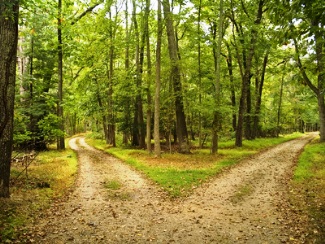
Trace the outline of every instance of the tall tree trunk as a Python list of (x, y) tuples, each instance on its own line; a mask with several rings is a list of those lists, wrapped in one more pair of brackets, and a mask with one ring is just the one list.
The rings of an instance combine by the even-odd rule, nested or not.
[(111, 10), (109, 13), (110, 22), (109, 33), (110, 38), (109, 57), (109, 62), (108, 79), (109, 85), (108, 92), (108, 140), (108, 144), (113, 145), (111, 146), (116, 147), (115, 128), (115, 117), (114, 113), (113, 94), (113, 85), (114, 65), (114, 35), (112, 26), (113, 20), (112, 22)]
[[(58, 20), (57, 18), (58, 24), (58, 75), (58, 99), (57, 110), (57, 114), (60, 120), (59, 123), (59, 128), (63, 133), (64, 131), (64, 127), (63, 108), (62, 104), (63, 96), (63, 60), (62, 39), (62, 0), (58, 0)], [(57, 149), (59, 150), (63, 150), (65, 149), (65, 145), (64, 136), (61, 136), (57, 138)]]
[(0, 68), (0, 197), (10, 197), (9, 188), (10, 172), (13, 138), (13, 125), (14, 107), (15, 89), (16, 67), (17, 48), (18, 36), (18, 26), (19, 4), (18, 0), (0, 0)]
[(146, 119), (147, 117), (146, 126), (146, 134), (147, 150), (150, 154), (151, 150), (151, 127), (152, 107), (151, 84), (152, 76), (152, 69), (150, 49), (149, 27), (149, 23), (150, 5), (150, 0), (146, 0), (145, 14), (144, 19), (144, 35), (146, 42), (146, 46), (147, 50), (146, 55), (147, 53), (147, 67), (148, 71), (147, 82), (147, 114)]
[(255, 21), (255, 25), (251, 31), (251, 37), (249, 47), (249, 51), (246, 58), (244, 58), (245, 66), (244, 64), (245, 69), (243, 74), (242, 81), (241, 96), (240, 100), (238, 116), (238, 120), (236, 132), (236, 139), (235, 144), (237, 147), (241, 147), (242, 145), (243, 132), (244, 122), (245, 113), (247, 108), (247, 102), (246, 104), (248, 94), (249, 84), (251, 77), (252, 60), (255, 52), (255, 47), (258, 35), (258, 30), (257, 26), (261, 23), (263, 12), (263, 10), (264, 0), (260, 0), (259, 3), (258, 9)]
[[(219, 5), (219, 12), (218, 29), (217, 33), (215, 33), (218, 37), (217, 42), (217, 46), (214, 45), (214, 49), (215, 73), (216, 76), (215, 81), (215, 102), (214, 115), (212, 133), (212, 145), (211, 152), (212, 154), (216, 154), (218, 150), (218, 140), (219, 134), (218, 136), (221, 126), (221, 120), (222, 118), (220, 110), (221, 102), (221, 98), (220, 73), (221, 73), (220, 69), (221, 59), (220, 61), (221, 53), (222, 36), (223, 22), (223, 0), (220, 0)], [(214, 40), (216, 39), (214, 36)]]
[(161, 50), (162, 28), (162, 19), (161, 8), (161, 4), (160, 0), (158, 0), (158, 11), (157, 15), (158, 21), (157, 40), (156, 53), (156, 73), (155, 82), (156, 86), (155, 91), (155, 102), (154, 123), (154, 153), (156, 157), (161, 157), (160, 136), (159, 130), (160, 124), (159, 122), (160, 118), (160, 102), (161, 72)]
[[(130, 80), (130, 77), (129, 72), (130, 68), (129, 45), (130, 38), (129, 37), (128, 10), (128, 1), (125, 1), (125, 41), (126, 45), (125, 50), (125, 65), (124, 65), (126, 73), (126, 80)], [(131, 117), (130, 106), (131, 102), (128, 96), (127, 101), (124, 105), (124, 120), (127, 126), (126, 127), (123, 131), (123, 144), (128, 144), (129, 137), (132, 130), (128, 128), (128, 125), (132, 123), (130, 122), (129, 122)]]
[(321, 142), (325, 142), (325, 100), (324, 102), (325, 96), (325, 58), (324, 50), (325, 44), (324, 46), (325, 39), (323, 29), (321, 29), (318, 25), (318, 21), (313, 21), (312, 25), (316, 31), (315, 32), (315, 37), (314, 37), (316, 45), (316, 49), (317, 69), (317, 74), (318, 72), (317, 81), (318, 82), (317, 86), (318, 94), (317, 92), (318, 108), (319, 112), (320, 128), (320, 140)]
[(182, 89), (180, 69), (179, 60), (177, 51), (176, 38), (173, 23), (172, 12), (171, 14), (169, 0), (163, 0), (163, 5), (168, 42), (168, 47), (171, 65), (171, 78), (173, 85), (175, 98), (176, 118), (176, 130), (177, 136), (179, 143), (179, 153), (189, 153), (190, 151), (188, 139), (188, 135), (187, 131), (185, 114), (184, 109)]
[(251, 81), (252, 75), (250, 74), (248, 82), (246, 101), (246, 113), (244, 117), (245, 128), (244, 132), (245, 136), (246, 139), (251, 140), (252, 138), (252, 115), (251, 117), (252, 111), (252, 106), (251, 89)]
[(144, 149), (145, 145), (145, 129), (143, 115), (143, 107), (141, 91), (142, 85), (143, 59), (144, 61), (144, 46), (145, 40), (142, 38), (140, 47), (140, 36), (138, 24), (136, 16), (136, 4), (134, 0), (133, 1), (133, 13), (132, 15), (135, 32), (136, 44), (136, 83), (137, 91), (135, 105), (134, 121), (133, 136), (133, 146), (139, 146)]
[(231, 94), (231, 102), (233, 109), (232, 119), (232, 123), (233, 131), (236, 131), (237, 123), (237, 115), (235, 111), (236, 105), (236, 96), (235, 89), (233, 72), (232, 55), (229, 43), (225, 42), (227, 49), (228, 54), (227, 57), (227, 66), (229, 75)]
[(99, 84), (97, 78), (94, 79), (94, 80), (96, 84), (96, 95), (99, 108), (102, 114), (102, 121), (104, 133), (105, 142), (108, 144), (109, 144), (108, 125), (107, 127), (107, 118), (105, 114), (105, 109), (103, 105), (102, 99), (100, 93), (100, 89)]
[(315, 94), (318, 102), (318, 106), (320, 126), (320, 142), (325, 142), (325, 103), (324, 99), (325, 95), (324, 93), (325, 85), (325, 67), (324, 44), (324, 38), (323, 34), (318, 25), (319, 21), (316, 17), (312, 22), (312, 26), (315, 31), (314, 34), (314, 38), (316, 47), (317, 73), (317, 86), (314, 85), (306, 74), (305, 69), (301, 61), (300, 56), (300, 52), (298, 46), (297, 40), (293, 38), (297, 59), (296, 61), (302, 75), (304, 81)]
[(279, 101), (277, 113), (277, 121), (276, 136), (278, 137), (280, 132), (280, 128), (281, 114), (282, 102), (283, 94), (284, 78), (284, 74), (283, 74), (281, 79), (280, 92), (279, 97)]
[[(201, 95), (202, 87), (202, 81), (201, 68), (202, 70), (201, 63), (201, 14), (202, 4), (202, 0), (199, 0), (198, 13), (197, 33), (198, 37), (198, 77), (199, 95), (199, 106), (201, 106), (202, 102), (202, 93)], [(202, 116), (201, 111), (199, 111), (198, 116), (198, 124), (199, 142), (199, 148), (202, 148)]]
[(266, 68), (268, 60), (269, 51), (268, 49), (264, 57), (261, 76), (260, 78), (259, 72), (256, 72), (256, 82), (255, 86), (256, 92), (256, 99), (254, 115), (253, 124), (252, 139), (256, 139), (255, 138), (260, 136), (260, 128), (259, 124), (260, 120), (259, 121), (260, 115), (261, 106), (262, 100), (262, 94), (264, 83)]

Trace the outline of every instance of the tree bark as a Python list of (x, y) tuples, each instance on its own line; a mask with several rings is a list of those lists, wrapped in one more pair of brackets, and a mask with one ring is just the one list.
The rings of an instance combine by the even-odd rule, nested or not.
[(10, 195), (9, 189), (10, 173), (13, 137), (13, 124), (14, 108), (15, 90), (16, 68), (17, 47), (18, 37), (18, 26), (19, 4), (19, 0), (0, 0), (0, 76), (0, 197), (9, 197)]
[[(130, 80), (129, 69), (130, 71), (130, 51), (129, 40), (130, 42), (129, 33), (128, 6), (128, 1), (125, 1), (125, 41), (126, 45), (125, 50), (125, 64), (124, 64), (126, 75), (126, 80)], [(131, 117), (130, 106), (131, 103), (129, 97), (127, 97), (127, 100), (124, 104), (124, 122), (126, 125), (124, 130), (123, 131), (123, 144), (127, 145), (129, 140), (129, 139), (132, 129), (130, 125), (132, 124), (130, 120)]]
[(163, 5), (168, 42), (168, 46), (169, 54), (171, 65), (171, 78), (173, 86), (175, 98), (176, 118), (176, 132), (179, 143), (179, 147), (178, 151), (181, 153), (189, 153), (190, 151), (188, 139), (188, 135), (187, 131), (185, 114), (184, 109), (182, 89), (179, 59), (177, 51), (176, 38), (173, 23), (172, 12), (171, 14), (169, 0), (163, 0)]
[(143, 62), (144, 56), (144, 39), (142, 38), (140, 47), (140, 36), (138, 24), (136, 16), (136, 4), (133, 0), (133, 12), (132, 17), (134, 25), (136, 42), (136, 83), (137, 91), (135, 103), (134, 121), (133, 130), (133, 141), (132, 146), (138, 146), (141, 148), (145, 148), (145, 130), (143, 114), (143, 107), (141, 91), (142, 83)]
[[(220, 69), (221, 59), (220, 61), (221, 53), (222, 36), (223, 22), (223, 0), (220, 0), (219, 10), (218, 31), (218, 32), (214, 34), (218, 34), (217, 45), (218, 46), (214, 45), (214, 49), (215, 73), (216, 76), (215, 81), (215, 107), (213, 123), (212, 134), (212, 144), (211, 153), (215, 155), (218, 151), (218, 144), (219, 134), (218, 136), (221, 126), (221, 122), (222, 118), (220, 109), (221, 103), (221, 97), (220, 74), (221, 73)], [(215, 36), (214, 39), (216, 39)]]
[(228, 54), (226, 57), (228, 71), (230, 83), (231, 95), (231, 102), (233, 109), (232, 119), (232, 123), (233, 131), (236, 131), (237, 123), (237, 115), (235, 111), (236, 105), (236, 97), (234, 81), (233, 70), (232, 55), (229, 43), (225, 42), (227, 49)]
[[(199, 0), (198, 13), (197, 35), (198, 37), (198, 76), (199, 96), (199, 103), (200, 107), (202, 103), (202, 93), (201, 95), (202, 87), (202, 78), (201, 55), (201, 14), (202, 4), (202, 0)], [(202, 148), (202, 116), (201, 111), (199, 111), (198, 116), (198, 122), (199, 144), (199, 148)]]
[(146, 0), (145, 14), (144, 19), (144, 37), (146, 42), (146, 46), (147, 50), (146, 49), (147, 61), (147, 67), (148, 71), (147, 82), (147, 101), (146, 132), (146, 136), (147, 150), (150, 154), (151, 152), (151, 128), (152, 108), (152, 100), (151, 91), (152, 69), (150, 49), (149, 25), (150, 4), (150, 0)]
[(156, 73), (155, 82), (156, 86), (155, 91), (155, 99), (154, 126), (154, 153), (156, 157), (161, 157), (160, 135), (159, 129), (160, 125), (159, 121), (160, 119), (160, 102), (161, 72), (161, 50), (162, 28), (162, 19), (161, 8), (161, 4), (160, 0), (158, 0), (158, 11), (157, 15), (158, 21), (157, 40), (156, 53)]
[(249, 51), (246, 58), (244, 59), (245, 65), (244, 64), (245, 69), (243, 74), (242, 81), (241, 96), (240, 100), (238, 116), (238, 120), (236, 132), (236, 137), (235, 146), (240, 147), (242, 146), (243, 131), (245, 114), (247, 107), (247, 97), (251, 75), (252, 61), (255, 51), (255, 46), (257, 39), (258, 34), (257, 27), (261, 22), (263, 13), (263, 10), (264, 0), (260, 0), (257, 13), (255, 22), (254, 23), (255, 25), (251, 31), (251, 36), (249, 48)]
[(108, 72), (108, 83), (109, 81), (108, 88), (108, 130), (107, 128), (108, 136), (108, 144), (113, 145), (111, 146), (116, 147), (115, 126), (114, 104), (113, 101), (113, 85), (114, 65), (114, 34), (112, 25), (113, 21), (112, 22), (111, 10), (109, 13), (110, 22), (109, 31), (110, 46), (109, 47), (109, 68), (107, 72)]
[[(59, 125), (59, 129), (63, 132), (64, 132), (64, 125), (63, 108), (62, 104), (63, 98), (63, 60), (62, 39), (62, 0), (58, 0), (58, 20), (57, 18), (58, 24), (58, 36), (57, 34), (58, 40), (58, 99), (57, 110), (57, 114), (60, 119)], [(60, 150), (64, 150), (65, 148), (65, 143), (64, 136), (61, 136), (57, 138), (57, 149)]]
[(325, 60), (323, 47), (324, 45), (324, 39), (321, 31), (318, 26), (318, 18), (312, 21), (313, 30), (317, 30), (314, 32), (314, 36), (316, 48), (317, 72), (317, 86), (314, 85), (309, 78), (306, 73), (300, 58), (300, 52), (298, 46), (297, 40), (295, 38), (293, 39), (295, 47), (295, 51), (297, 56), (297, 60), (296, 61), (304, 81), (315, 94), (318, 102), (318, 106), (320, 126), (320, 142), (325, 142), (325, 103), (324, 99), (325, 93), (324, 94), (325, 84), (324, 86), (325, 80)]
[(260, 114), (262, 99), (262, 94), (264, 83), (266, 68), (268, 60), (269, 51), (268, 49), (264, 57), (262, 70), (261, 77), (259, 76), (259, 72), (256, 72), (256, 86), (255, 84), (256, 90), (256, 99), (254, 115), (253, 124), (252, 138), (255, 139), (255, 138), (260, 136), (260, 125), (259, 127), (260, 119)]

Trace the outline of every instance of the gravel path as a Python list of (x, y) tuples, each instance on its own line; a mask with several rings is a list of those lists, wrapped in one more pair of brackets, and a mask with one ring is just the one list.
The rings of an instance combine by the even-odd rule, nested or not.
[[(285, 243), (289, 241), (290, 235), (287, 224), (288, 220), (282, 216), (289, 216), (281, 206), (285, 202), (288, 178), (292, 171), (296, 157), (310, 139), (311, 135), (299, 139), (287, 142), (259, 154), (230, 169), (211, 181), (196, 189), (190, 197), (175, 201), (169, 200), (159, 188), (119, 160), (89, 146), (81, 136), (70, 140), (70, 147), (77, 152), (80, 168), (76, 189), (65, 202), (55, 204), (48, 212), (45, 218), (40, 220), (36, 227), (35, 243), (187, 243)], [(103, 186), (110, 181), (118, 181), (122, 183), (122, 187), (115, 191), (110, 191)]]

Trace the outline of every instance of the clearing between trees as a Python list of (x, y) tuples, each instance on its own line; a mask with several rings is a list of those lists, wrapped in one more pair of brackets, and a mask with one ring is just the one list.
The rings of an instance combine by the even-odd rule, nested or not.
[(157, 243), (283, 243), (291, 241), (299, 243), (304, 241), (306, 237), (304, 230), (305, 226), (296, 226), (293, 234), (292, 226), (299, 217), (288, 212), (286, 194), (288, 190), (287, 184), (297, 157), (305, 145), (312, 139), (314, 135), (309, 135), (282, 144), (261, 153), (224, 172), (209, 182), (194, 190), (193, 194), (189, 197), (172, 200), (156, 185), (119, 160), (103, 152), (89, 146), (83, 137), (74, 138), (70, 140), (70, 147), (77, 152), (80, 170), (75, 189), (66, 201), (56, 202), (32, 228), (34, 235), (30, 241), (38, 243)]

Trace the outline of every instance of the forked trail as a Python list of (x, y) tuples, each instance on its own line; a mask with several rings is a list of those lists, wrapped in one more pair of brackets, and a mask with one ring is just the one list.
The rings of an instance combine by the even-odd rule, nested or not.
[[(173, 201), (169, 200), (159, 188), (125, 164), (111, 156), (89, 146), (82, 137), (75, 138), (70, 141), (70, 147), (78, 153), (80, 170), (76, 188), (66, 202), (56, 204), (48, 212), (44, 218), (37, 223), (35, 241), (39, 243), (182, 243), (288, 243), (289, 235), (284, 212), (279, 210), (286, 197), (286, 183), (294, 165), (295, 159), (301, 150), (312, 137), (308, 136), (302, 138), (281, 144), (247, 160), (225, 172), (213, 180), (196, 189), (190, 197), (181, 200)], [(116, 180), (122, 183), (122, 188), (112, 194), (104, 187), (105, 182)]]

